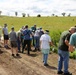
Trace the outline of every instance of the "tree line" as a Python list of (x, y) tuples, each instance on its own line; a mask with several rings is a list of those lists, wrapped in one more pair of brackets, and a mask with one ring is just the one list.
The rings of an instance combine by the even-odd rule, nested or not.
[[(65, 12), (64, 12), (60, 14), (64, 17), (66, 16), (66, 14)], [(24, 13), (22, 13), (22, 17), (26, 17), (26, 14)], [(15, 12), (15, 16), (17, 17), (18, 16), (18, 12)], [(54, 16), (58, 17), (58, 15), (55, 15), (53, 12), (52, 16)], [(70, 12), (67, 16), (70, 17), (71, 15), (71, 14)], [(37, 17), (41, 17), (41, 14), (38, 14)], [(30, 17), (29, 13), (28, 15), (27, 13), (27, 17)], [(2, 13), (2, 11), (0, 11), (0, 16)]]

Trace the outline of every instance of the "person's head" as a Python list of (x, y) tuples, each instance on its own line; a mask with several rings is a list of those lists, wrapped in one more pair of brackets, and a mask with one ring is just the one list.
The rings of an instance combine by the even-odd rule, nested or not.
[(4, 27), (7, 27), (7, 24), (5, 22)]
[(14, 31), (14, 27), (11, 27), (11, 30)]
[(28, 29), (28, 25), (27, 26), (26, 24), (25, 29)]
[(36, 24), (34, 26), (36, 29)]
[(45, 30), (44, 32), (45, 34), (49, 34), (49, 30)]
[(75, 31), (76, 33), (76, 27), (71, 27), (69, 30), (69, 31), (72, 35)]

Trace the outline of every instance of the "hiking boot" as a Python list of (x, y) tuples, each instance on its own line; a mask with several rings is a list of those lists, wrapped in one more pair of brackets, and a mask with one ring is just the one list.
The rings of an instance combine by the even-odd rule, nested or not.
[(57, 74), (63, 74), (63, 71), (58, 71)]
[(18, 52), (21, 53), (20, 49)]
[(34, 52), (38, 51), (37, 50), (36, 47), (33, 51)]
[(38, 51), (40, 51), (40, 49), (38, 47)]
[(50, 66), (48, 64), (44, 64), (44, 66)]
[(72, 73), (68, 72), (69, 73), (65, 73), (62, 75), (72, 75)]
[(16, 55), (12, 54), (13, 57)]
[(16, 56), (21, 56), (18, 54), (16, 54)]

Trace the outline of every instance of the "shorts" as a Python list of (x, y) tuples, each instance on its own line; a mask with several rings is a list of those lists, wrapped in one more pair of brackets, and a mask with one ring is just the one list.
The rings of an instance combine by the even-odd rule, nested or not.
[(8, 35), (4, 35), (4, 40), (9, 40), (9, 36)]
[(17, 42), (15, 41), (10, 41), (11, 47), (12, 47), (16, 48), (17, 46)]

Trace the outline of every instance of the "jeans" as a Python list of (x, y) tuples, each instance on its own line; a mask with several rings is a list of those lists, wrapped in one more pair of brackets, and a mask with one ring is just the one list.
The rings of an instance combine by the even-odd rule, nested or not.
[(34, 47), (35, 45), (34, 40), (34, 36), (32, 36), (32, 41)]
[(48, 54), (43, 54), (43, 60), (44, 64), (47, 64)]
[(20, 41), (21, 40), (17, 39), (18, 49), (19, 52), (20, 50)]
[(64, 73), (67, 73), (68, 71), (69, 58), (69, 52), (67, 51), (58, 50), (59, 57), (58, 64), (58, 71), (62, 71), (63, 65), (64, 67)]
[(39, 36), (35, 36), (34, 38), (35, 40), (35, 48), (39, 48)]

